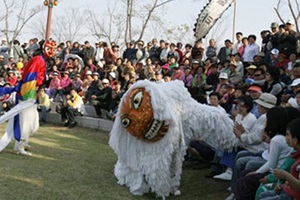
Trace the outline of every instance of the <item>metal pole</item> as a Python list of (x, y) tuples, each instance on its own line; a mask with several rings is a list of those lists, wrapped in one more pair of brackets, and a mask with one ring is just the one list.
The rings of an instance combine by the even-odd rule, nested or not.
[(234, 8), (233, 23), (233, 28), (232, 37), (232, 41), (234, 44), (235, 36), (235, 31), (236, 17), (236, 0), (234, 0)]
[(46, 32), (45, 39), (46, 41), (50, 39), (51, 22), (52, 20), (52, 12), (54, 0), (49, 0), (48, 11), (47, 23), (46, 28)]

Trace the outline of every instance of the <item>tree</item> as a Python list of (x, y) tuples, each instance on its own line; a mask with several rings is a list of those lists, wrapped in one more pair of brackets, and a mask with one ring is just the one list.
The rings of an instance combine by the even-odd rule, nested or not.
[(17, 2), (13, 0), (11, 1), (7, 0), (3, 0), (4, 8), (4, 15), (0, 17), (0, 22), (1, 24), (4, 20), (4, 28), (5, 29), (1, 30), (4, 34), (9, 44), (10, 44), (10, 41), (17, 39), (17, 38), (27, 23), (36, 15), (40, 12), (41, 12), (44, 7), (42, 4), (34, 7), (28, 10), (28, 6), (29, 0), (18, 0)]
[(294, 21), (295, 27), (297, 32), (300, 33), (300, 29), (299, 25), (300, 21), (300, 5), (299, 0), (293, 0), (295, 1), (290, 0), (284, 1), (282, 0), (278, 0), (276, 7), (274, 7), (274, 9), (278, 17), (282, 23), (285, 23), (285, 20), (282, 18), (285, 16), (282, 16), (288, 12), (284, 12), (283, 9), (288, 9), (288, 11)]

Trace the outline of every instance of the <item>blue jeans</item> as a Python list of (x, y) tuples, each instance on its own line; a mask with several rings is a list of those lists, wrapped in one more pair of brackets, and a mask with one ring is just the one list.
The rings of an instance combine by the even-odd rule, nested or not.
[(281, 191), (279, 194), (277, 193), (273, 190), (274, 191), (269, 191), (263, 192), (260, 194), (258, 199), (261, 200), (293, 200), (293, 198), (289, 196), (289, 195), (284, 192), (286, 191)]
[(46, 121), (47, 117), (47, 112), (48, 112), (50, 108), (45, 106), (40, 106), (40, 108), (38, 108), (38, 112), (39, 110), (41, 113), (41, 119)]
[(241, 150), (243, 151), (238, 152), (236, 156), (233, 171), (231, 182), (231, 191), (232, 193), (236, 193), (237, 186), (237, 182), (241, 172), (245, 170), (255, 171), (256, 170), (263, 165), (266, 161), (260, 157), (261, 153), (262, 152), (256, 153), (252, 153), (246, 150)]

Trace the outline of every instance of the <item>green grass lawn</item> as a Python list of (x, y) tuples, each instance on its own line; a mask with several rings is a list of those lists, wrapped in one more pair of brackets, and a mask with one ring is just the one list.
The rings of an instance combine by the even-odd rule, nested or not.
[[(41, 127), (30, 140), (32, 157), (19, 156), (13, 153), (13, 141), (0, 155), (0, 200), (34, 200), (38, 199), (47, 200), (75, 200), (79, 199), (88, 200), (92, 199), (109, 200), (156, 199), (154, 194), (150, 193), (143, 196), (134, 196), (129, 192), (128, 188), (118, 185), (116, 179), (113, 174), (113, 168), (116, 161), (116, 156), (112, 150), (108, 145), (109, 133), (96, 130), (78, 127), (71, 129), (54, 125), (46, 125)], [(229, 182), (223, 182), (202, 178), (209, 170), (194, 170), (184, 167), (181, 183), (181, 189), (182, 195), (178, 197), (170, 197), (166, 199), (176, 199), (189, 200), (198, 199), (213, 200), (224, 199), (229, 193), (225, 190), (229, 186)], [(5, 129), (5, 126), (1, 126), (2, 133)]]

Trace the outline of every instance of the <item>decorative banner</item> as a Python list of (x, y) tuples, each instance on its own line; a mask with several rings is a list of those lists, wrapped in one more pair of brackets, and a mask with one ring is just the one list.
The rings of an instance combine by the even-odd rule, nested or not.
[(200, 13), (196, 22), (194, 32), (195, 32), (194, 36), (195, 36), (197, 40), (200, 39), (204, 38), (217, 21), (222, 15), (229, 7), (234, 0), (210, 0)]

